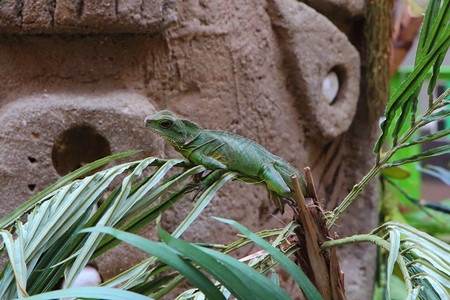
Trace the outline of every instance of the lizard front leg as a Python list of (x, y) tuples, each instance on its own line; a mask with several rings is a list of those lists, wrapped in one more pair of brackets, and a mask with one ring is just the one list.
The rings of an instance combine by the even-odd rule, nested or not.
[(214, 170), (210, 173), (198, 183), (193, 186), (191, 190), (200, 190), (200, 191), (205, 189), (211, 185), (221, 177), (228, 169), (226, 166), (212, 157), (203, 154), (198, 151), (193, 151), (189, 157), (189, 160), (197, 164), (203, 165), (207, 168), (212, 170)]
[(192, 162), (199, 165), (202, 165), (211, 170), (221, 169), (226, 170), (228, 169), (227, 166), (222, 163), (214, 158), (210, 156), (204, 154), (199, 150), (201, 149), (197, 149), (196, 151), (191, 152), (189, 156), (187, 158)]

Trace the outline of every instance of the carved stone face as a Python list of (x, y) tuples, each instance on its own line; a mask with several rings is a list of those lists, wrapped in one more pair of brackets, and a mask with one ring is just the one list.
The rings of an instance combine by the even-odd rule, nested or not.
[[(360, 56), (355, 46), (361, 47), (362, 34), (357, 27), (364, 14), (364, 0), (335, 1), (329, 0), (299, 2), (291, 0), (247, 1), (128, 1), (80, 1), (26, 2), (20, 11), (19, 1), (4, 0), (0, 7), (0, 81), (0, 145), (0, 206), (5, 214), (59, 177), (52, 160), (52, 149), (59, 136), (74, 126), (83, 124), (91, 127), (106, 140), (112, 153), (131, 150), (144, 149), (147, 156), (180, 157), (177, 153), (146, 130), (142, 122), (146, 116), (166, 108), (199, 123), (202, 127), (231, 131), (254, 140), (301, 169), (306, 166), (311, 167), (319, 192), (328, 209), (333, 208), (363, 173), (368, 161), (376, 120), (365, 120), (366, 105), (358, 107), (360, 79)], [(233, 181), (214, 201), (183, 237), (191, 241), (231, 242), (235, 233), (231, 228), (211, 221), (210, 216), (222, 216), (237, 220), (253, 230), (284, 226), (270, 214), (274, 209), (263, 188)], [(100, 271), (106, 280), (141, 259), (146, 255), (121, 245), (114, 256), (101, 257), (98, 262)], [(376, 212), (373, 208), (373, 195), (351, 217), (361, 231), (369, 231), (376, 222)], [(370, 282), (372, 273), (359, 274), (367, 264), (362, 258), (348, 257), (349, 264), (356, 264), (345, 277)], [(185, 211), (178, 209), (170, 212), (162, 219), (163, 225), (168, 230), (175, 228), (190, 206)], [(354, 233), (351, 222), (340, 224), (344, 232)], [(142, 234), (152, 238), (154, 231), (150, 226)], [(287, 212), (282, 218), (287, 222), (290, 217)]]

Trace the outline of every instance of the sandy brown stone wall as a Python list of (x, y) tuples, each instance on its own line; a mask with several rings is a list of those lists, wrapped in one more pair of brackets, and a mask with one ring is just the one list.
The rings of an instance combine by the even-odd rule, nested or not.
[[(220, 1), (104, 1), (99, 5), (94, 1), (22, 1), (4, 0), (0, 7), (0, 121), (0, 192), (1, 214), (6, 213), (61, 176), (56, 169), (52, 152), (64, 133), (75, 139), (80, 131), (100, 143), (98, 153), (104, 153), (107, 144), (111, 153), (140, 149), (148, 156), (178, 157), (180, 156), (158, 137), (149, 133), (143, 126), (145, 116), (161, 109), (169, 109), (208, 128), (228, 130), (255, 140), (300, 169), (307, 165), (311, 166), (322, 197), (328, 209), (332, 209), (366, 171), (372, 160), (371, 148), (375, 138), (377, 120), (368, 118), (366, 99), (359, 99), (360, 73), (361, 24), (364, 14), (364, 1), (306, 1), (302, 3), (292, 0)], [(227, 184), (202, 215), (182, 237), (190, 241), (229, 242), (236, 232), (230, 228), (212, 221), (209, 216), (220, 216), (237, 220), (254, 231), (281, 226), (290, 219), (290, 211), (283, 216), (272, 216), (273, 208), (263, 187), (233, 182)], [(366, 299), (371, 291), (359, 286), (370, 286), (374, 277), (374, 249), (366, 246), (356, 246), (347, 251), (342, 259), (350, 299)], [(377, 220), (376, 195), (371, 188), (338, 224), (342, 235), (366, 232), (375, 227)], [(106, 279), (146, 256), (133, 249), (125, 250), (123, 245), (116, 253), (99, 259), (100, 270)], [(186, 199), (164, 217), (163, 226), (170, 231), (194, 205)], [(337, 78), (337, 95), (331, 99), (324, 96), (323, 85), (332, 82)], [(72, 161), (87, 159), (70, 153)], [(153, 236), (150, 227), (144, 235)]]

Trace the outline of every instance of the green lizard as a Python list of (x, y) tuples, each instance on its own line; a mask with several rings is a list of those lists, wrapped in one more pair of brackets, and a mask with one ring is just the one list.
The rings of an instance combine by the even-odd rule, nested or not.
[(188, 120), (181, 119), (168, 110), (163, 110), (145, 118), (146, 126), (169, 142), (177, 151), (194, 164), (203, 165), (209, 169), (214, 170), (208, 177), (217, 178), (228, 170), (242, 173), (241, 180), (246, 181), (265, 183), (268, 189), (270, 197), (280, 211), (284, 212), (284, 200), (289, 200), (290, 204), (294, 203), (294, 194), (290, 176), (297, 175), (303, 194), (306, 195), (306, 189), (304, 180), (297, 170), (281, 158), (274, 155), (260, 145), (246, 138), (232, 133), (216, 130), (207, 130)]

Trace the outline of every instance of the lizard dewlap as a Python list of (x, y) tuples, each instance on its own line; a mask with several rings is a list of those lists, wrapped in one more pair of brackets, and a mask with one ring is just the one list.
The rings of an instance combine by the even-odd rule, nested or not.
[(284, 212), (284, 199), (294, 199), (293, 189), (290, 176), (295, 174), (299, 180), (302, 191), (306, 196), (306, 190), (304, 180), (297, 170), (283, 159), (273, 154), (257, 143), (238, 135), (224, 131), (203, 129), (193, 122), (179, 118), (173, 113), (167, 110), (163, 110), (145, 118), (146, 126), (169, 142), (177, 151), (194, 164), (202, 165), (214, 171), (215, 176), (221, 175), (228, 170), (240, 173), (246, 178), (265, 183), (269, 191), (269, 195), (277, 207)]

